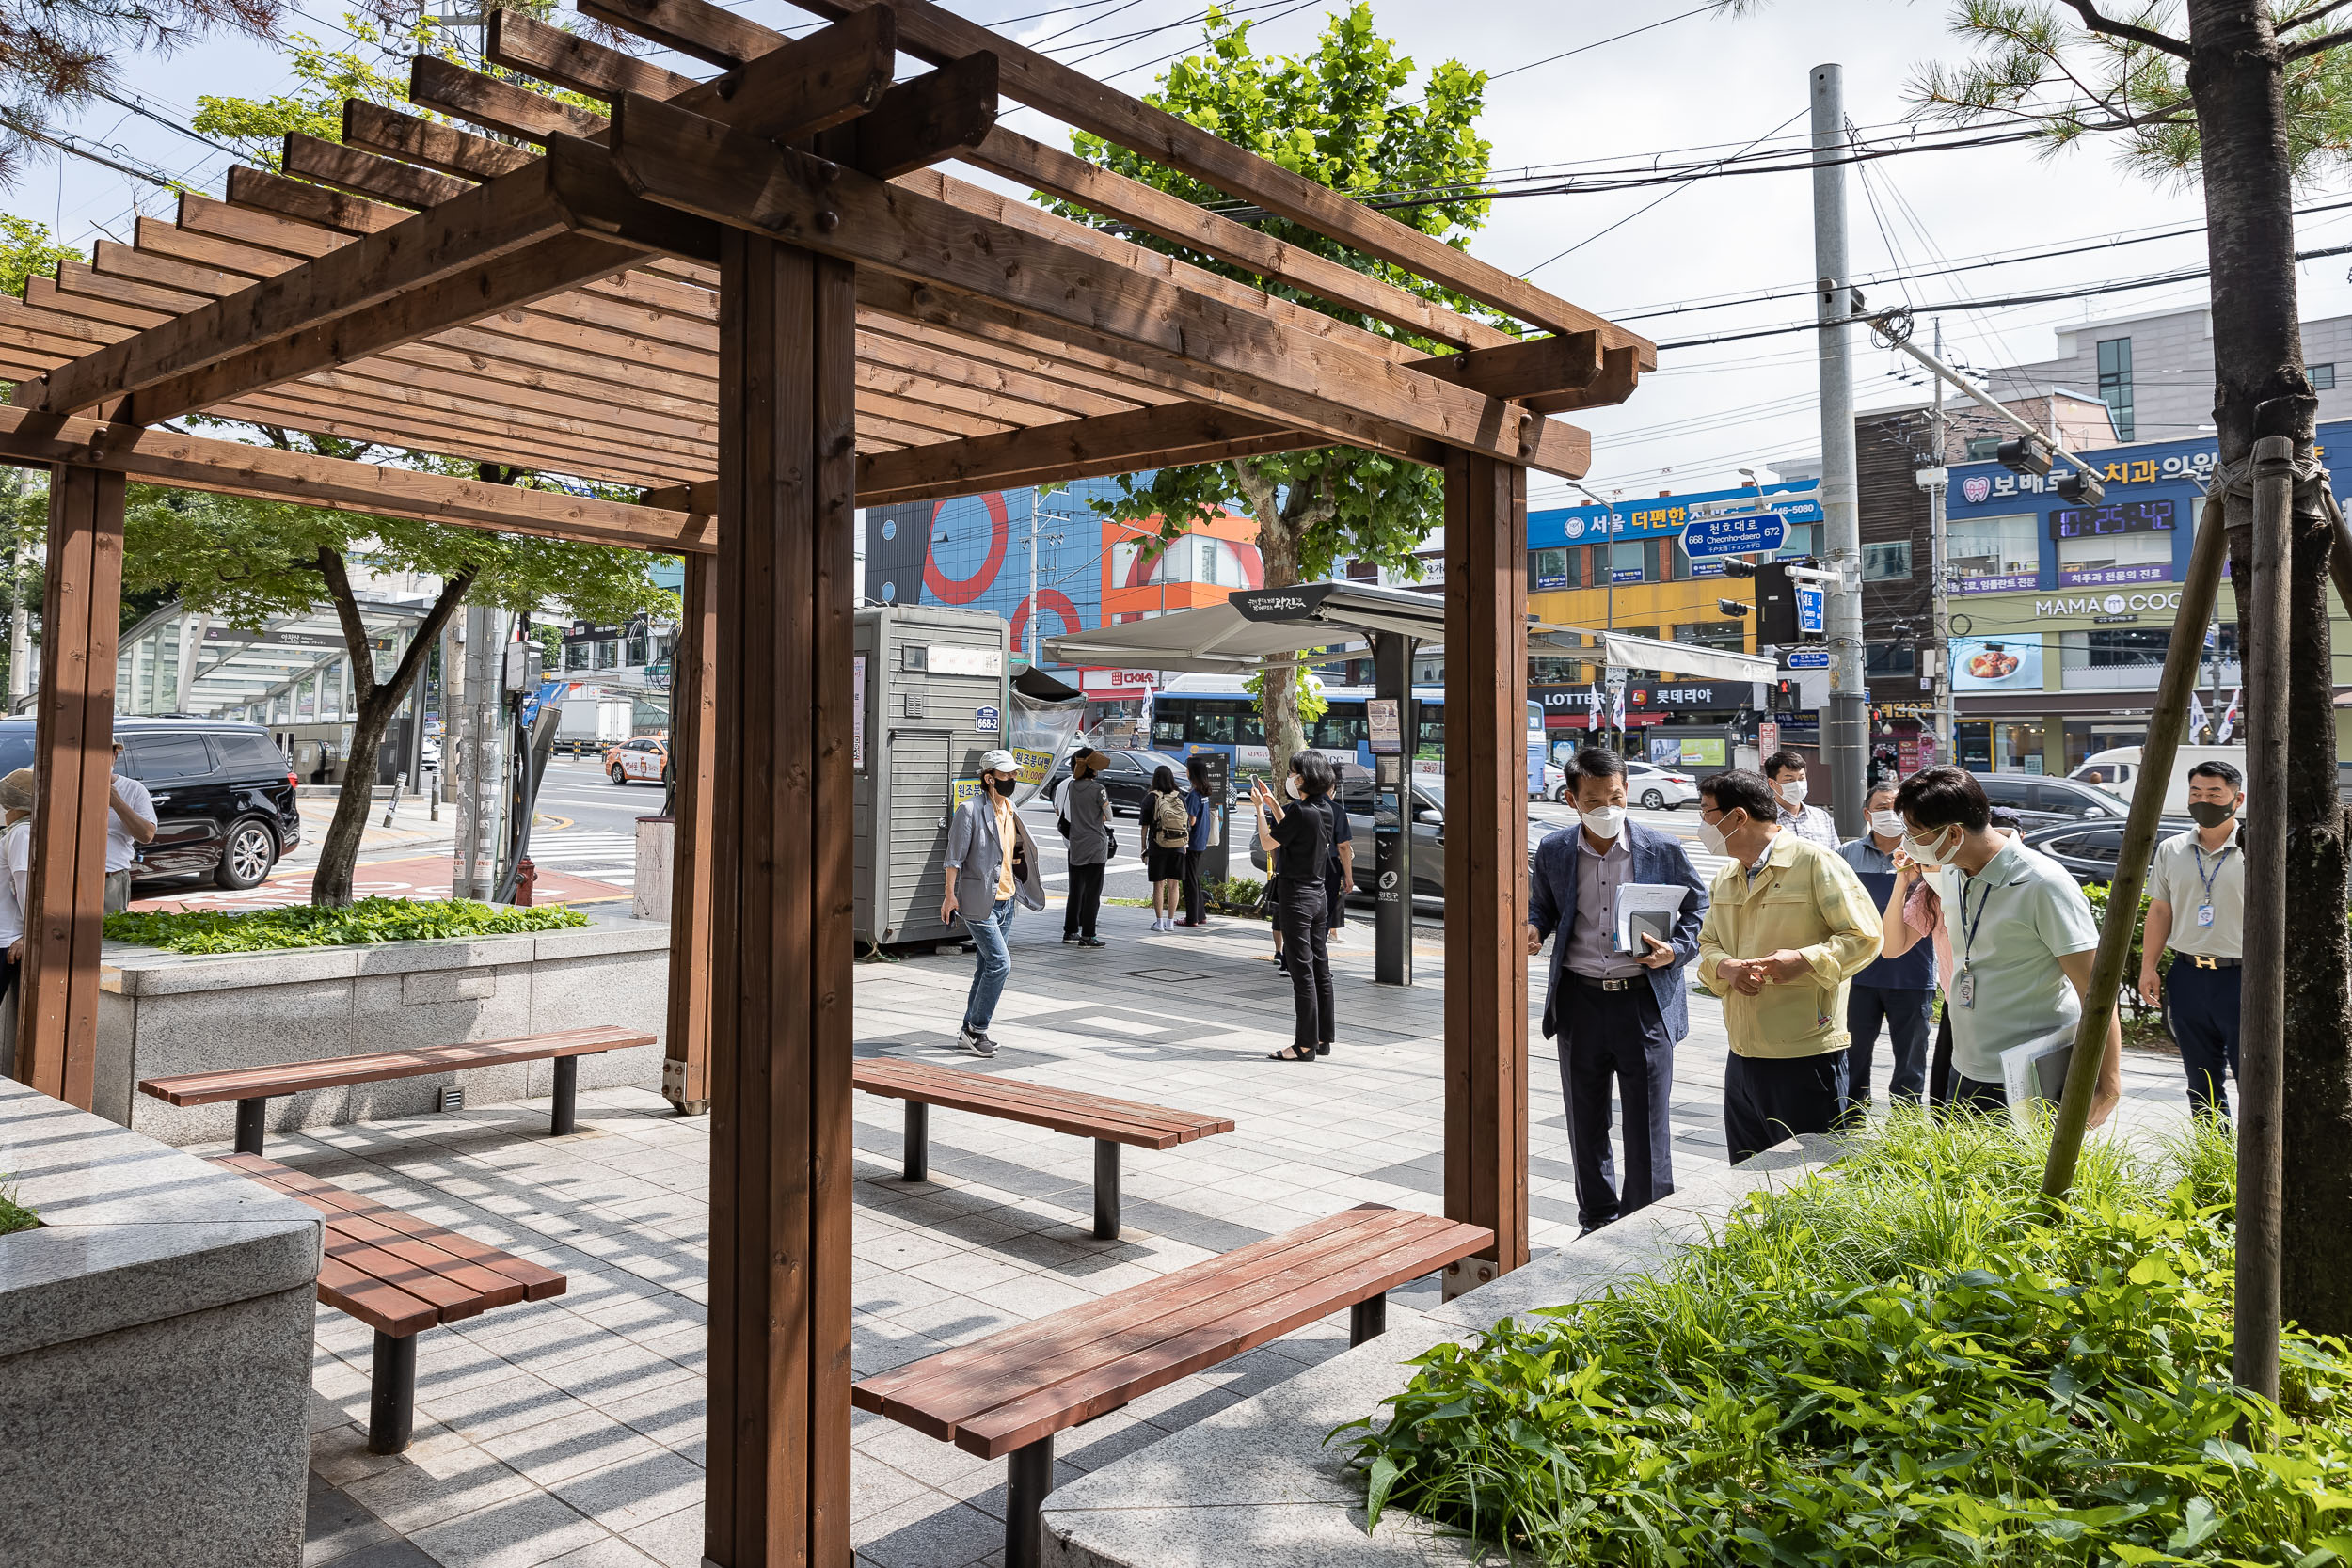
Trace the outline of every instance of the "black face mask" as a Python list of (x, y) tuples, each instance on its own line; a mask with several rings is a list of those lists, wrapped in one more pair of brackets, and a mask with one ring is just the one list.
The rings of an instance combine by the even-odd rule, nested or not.
[(998, 796), (1009, 797), (1014, 792), (1017, 781), (1013, 779), (997, 779), (990, 785)]
[(2187, 806), (2187, 812), (2200, 827), (2208, 829), (2228, 822), (2235, 815), (2236, 805), (2203, 801), (2190, 801)]

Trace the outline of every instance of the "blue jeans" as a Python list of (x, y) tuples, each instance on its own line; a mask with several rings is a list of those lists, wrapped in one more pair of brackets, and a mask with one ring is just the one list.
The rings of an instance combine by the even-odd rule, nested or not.
[(965, 926), (974, 942), (977, 968), (970, 989), (963, 1027), (975, 1033), (985, 1033), (1011, 970), (1008, 933), (1016, 905), (1012, 896), (997, 900), (988, 914), (976, 919), (966, 914)]

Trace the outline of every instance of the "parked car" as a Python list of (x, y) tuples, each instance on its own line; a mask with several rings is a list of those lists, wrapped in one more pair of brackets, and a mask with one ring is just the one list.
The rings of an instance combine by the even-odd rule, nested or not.
[[(1140, 815), (1155, 771), (1162, 765), (1169, 768), (1181, 788), (1185, 786), (1186, 773), (1184, 759), (1168, 753), (1148, 750), (1106, 751), (1107, 763), (1097, 776), (1105, 787), (1114, 814)], [(1066, 757), (1045, 780), (1040, 794), (1049, 798), (1070, 775)]]
[(634, 783), (663, 783), (668, 775), (669, 760), (666, 744), (658, 738), (640, 737), (607, 747), (603, 754), (603, 767), (614, 785), (623, 785)]
[[(2102, 823), (2067, 822), (2030, 830), (2023, 834), (2025, 844), (2055, 859), (2084, 885), (2111, 883), (2119, 868), (2124, 825), (2120, 819)], [(2167, 816), (2160, 819), (2157, 841), (2195, 829), (2192, 818)]]
[[(1416, 898), (1442, 898), (1445, 891), (1446, 838), (1444, 816), (1445, 784), (1441, 777), (1416, 775), (1412, 783), (1412, 884)], [(1373, 773), (1350, 764), (1340, 768), (1341, 802), (1349, 815), (1354, 850), (1354, 893), (1361, 899), (1371, 899), (1378, 888), (1375, 837), (1377, 802)], [(1254, 814), (1236, 806), (1232, 832), (1249, 844), (1251, 867), (1261, 876), (1267, 875), (1267, 855), (1256, 839)], [(1531, 863), (1535, 847), (1555, 829), (1531, 822), (1527, 834), (1527, 848)]]
[(1627, 766), (1627, 792), (1631, 802), (1646, 809), (1676, 809), (1698, 800), (1697, 780), (1692, 774), (1640, 761), (1628, 761)]
[[(125, 746), (120, 770), (147, 785), (157, 812), (155, 839), (139, 848), (132, 878), (134, 887), (193, 878), (210, 878), (223, 889), (243, 890), (263, 881), (278, 859), (301, 842), (301, 819), (296, 804), (296, 783), (286, 757), (262, 727), (251, 723), (191, 719), (151, 720), (127, 717), (116, 720), (113, 733)], [(0, 774), (33, 764), (35, 725), (31, 719), (0, 720)]]
[(2022, 831), (2078, 822), (2120, 820), (2127, 814), (2128, 802), (2098, 785), (2048, 776), (1979, 772), (1977, 779), (1994, 806), (2013, 814)]

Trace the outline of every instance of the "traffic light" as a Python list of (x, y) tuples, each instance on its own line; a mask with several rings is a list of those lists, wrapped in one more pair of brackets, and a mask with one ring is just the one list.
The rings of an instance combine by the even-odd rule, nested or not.
[(2053, 454), (2049, 447), (2037, 436), (2023, 436), (2000, 444), (1996, 450), (1996, 459), (2003, 466), (2016, 472), (2036, 475), (2047, 475), (2053, 465)]
[(1756, 567), (1755, 602), (1757, 613), (1757, 642), (1763, 646), (1789, 646), (1799, 642), (1798, 613), (1794, 580), (1789, 578), (1788, 564), (1773, 561)]
[(2057, 480), (2054, 487), (2060, 498), (2070, 503), (2096, 505), (2103, 500), (2104, 485), (2097, 476), (2074, 468)]
[(1735, 619), (1744, 618), (1754, 607), (1744, 602), (1720, 597), (1717, 602), (1719, 612)]

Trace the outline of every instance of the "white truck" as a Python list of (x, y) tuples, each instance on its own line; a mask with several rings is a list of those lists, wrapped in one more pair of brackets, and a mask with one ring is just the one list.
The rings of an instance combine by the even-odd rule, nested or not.
[[(2173, 815), (2184, 814), (2186, 806), (2189, 769), (2202, 761), (2226, 762), (2243, 778), (2247, 763), (2247, 751), (2243, 744), (2203, 745), (2182, 743), (2177, 749), (2176, 760), (2166, 787), (2163, 812)], [(2067, 776), (2072, 780), (2097, 784), (2129, 801), (2140, 768), (2141, 747), (2130, 746), (2106, 749), (2090, 755)]]
[(576, 756), (600, 757), (607, 746), (631, 738), (633, 702), (628, 695), (608, 694), (595, 688), (576, 687), (557, 702), (560, 714), (554, 750)]

